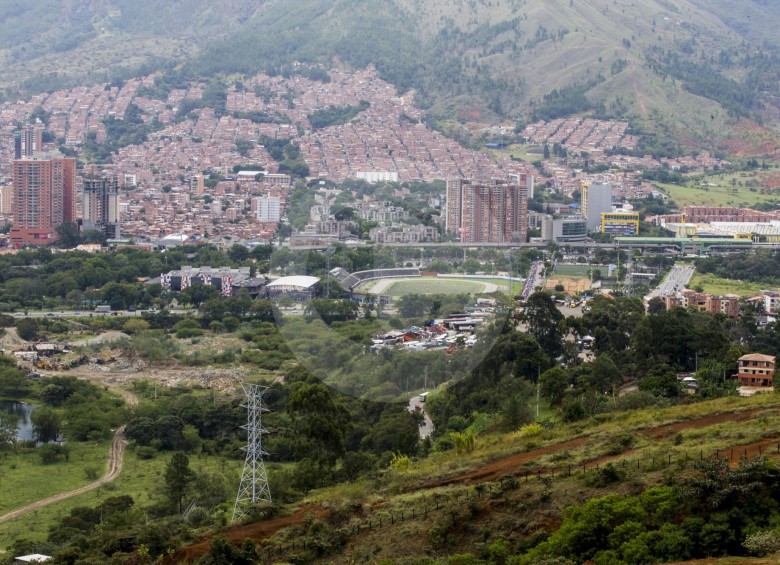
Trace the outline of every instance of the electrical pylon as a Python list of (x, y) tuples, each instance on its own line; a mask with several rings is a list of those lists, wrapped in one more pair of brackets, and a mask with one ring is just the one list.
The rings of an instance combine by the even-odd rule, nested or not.
[(263, 403), (262, 397), (269, 388), (264, 386), (255, 384), (247, 384), (242, 382), (241, 386), (247, 398), (246, 402), (240, 406), (247, 408), (248, 418), (247, 425), (241, 427), (247, 431), (247, 446), (243, 448), (246, 452), (246, 457), (241, 480), (238, 490), (232, 520), (234, 521), (243, 519), (247, 514), (250, 506), (260, 501), (271, 502), (271, 494), (263, 458), (267, 454), (262, 447), (262, 436), (267, 433), (261, 424), (262, 413), (268, 412)]

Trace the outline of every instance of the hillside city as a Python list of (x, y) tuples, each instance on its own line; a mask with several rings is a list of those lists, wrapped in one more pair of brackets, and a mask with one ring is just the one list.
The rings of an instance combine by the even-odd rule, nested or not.
[[(201, 564), (551, 565), (764, 564), (780, 562), (780, 392), (774, 385), (780, 348), (780, 166), (775, 142), (778, 50), (770, 39), (776, 7), (750, 0), (742, 8), (686, 1), (596, 6), (573, 2), (409, 2), (383, 1), (182, 3), (177, 9), (146, 2), (69, 2), (50, 10), (0, 0), (0, 61), (0, 164), (0, 563)], [(62, 68), (30, 79), (51, 57)]]

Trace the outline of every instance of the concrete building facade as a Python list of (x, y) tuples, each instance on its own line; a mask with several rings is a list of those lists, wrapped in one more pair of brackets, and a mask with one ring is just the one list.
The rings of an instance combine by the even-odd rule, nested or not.
[(108, 239), (120, 239), (119, 202), (119, 181), (115, 175), (91, 175), (83, 178), (83, 214), (81, 226), (82, 230), (93, 229), (103, 232)]
[(525, 242), (527, 238), (527, 188), (504, 180), (494, 179), (483, 181), (465, 179), (447, 180), (447, 197), (445, 223), (447, 232), (457, 236), (462, 243), (498, 243)]
[(583, 183), (581, 190), (581, 212), (583, 217), (586, 221), (588, 231), (595, 231), (599, 229), (601, 225), (601, 214), (612, 212), (612, 185), (609, 183), (594, 183)]
[(541, 236), (544, 241), (553, 241), (557, 243), (577, 242), (587, 240), (587, 225), (585, 220), (577, 217), (569, 218), (554, 218), (548, 215), (542, 218), (541, 225)]
[(76, 159), (65, 157), (58, 153), (35, 153), (31, 156), (25, 156), (13, 161), (13, 227), (10, 235), (11, 243), (15, 246), (49, 244), (56, 240), (56, 228), (63, 223), (75, 221), (75, 183)]
[(753, 353), (745, 355), (739, 358), (738, 365), (738, 372), (737, 377), (741, 386), (772, 386), (776, 367), (776, 358), (773, 356)]
[(268, 194), (263, 195), (263, 196), (255, 198), (255, 205), (257, 212), (257, 219), (262, 222), (279, 222), (281, 218), (281, 199), (278, 197), (273, 197)]

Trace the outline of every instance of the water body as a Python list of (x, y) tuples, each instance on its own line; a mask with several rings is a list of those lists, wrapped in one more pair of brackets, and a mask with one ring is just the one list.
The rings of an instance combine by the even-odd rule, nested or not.
[(21, 441), (33, 439), (32, 421), (29, 417), (35, 405), (11, 400), (0, 400), (0, 410), (13, 415), (17, 417), (18, 423), (17, 430), (18, 428), (17, 439)]

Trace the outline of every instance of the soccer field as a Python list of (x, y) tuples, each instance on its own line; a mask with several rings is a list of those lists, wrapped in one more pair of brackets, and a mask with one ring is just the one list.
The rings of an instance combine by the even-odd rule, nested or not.
[(398, 297), (410, 294), (478, 294), (494, 292), (500, 290), (494, 282), (483, 282), (478, 280), (446, 279), (430, 277), (422, 278), (400, 279), (384, 279), (366, 289), (362, 284), (357, 290), (393, 297)]

